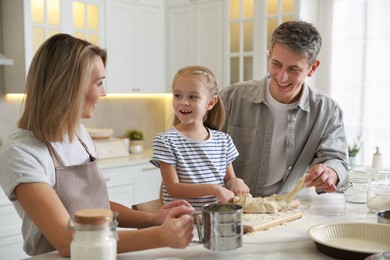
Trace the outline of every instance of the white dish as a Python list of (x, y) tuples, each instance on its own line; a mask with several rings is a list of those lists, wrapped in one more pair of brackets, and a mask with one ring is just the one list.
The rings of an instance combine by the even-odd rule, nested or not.
[(90, 128), (88, 129), (87, 129), (92, 139), (108, 139), (113, 133), (113, 129), (111, 128)]
[(314, 242), (319, 251), (329, 256), (341, 259), (360, 259), (376, 253), (390, 250), (390, 225), (371, 223), (334, 223), (330, 224), (324, 224), (311, 227), (308, 231), (309, 236)]

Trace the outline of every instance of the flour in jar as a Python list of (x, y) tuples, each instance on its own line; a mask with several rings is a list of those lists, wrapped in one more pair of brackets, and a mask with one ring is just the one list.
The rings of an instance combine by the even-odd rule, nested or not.
[(370, 198), (369, 198), (367, 202), (367, 206), (371, 211), (376, 212), (380, 210), (386, 209), (390, 209), (390, 196), (374, 196)]
[(390, 178), (389, 180), (385, 179), (386, 180), (380, 180), (374, 181), (370, 183), (369, 188), (367, 192), (367, 206), (370, 210), (371, 211), (376, 212), (380, 210), (386, 209), (390, 209)]

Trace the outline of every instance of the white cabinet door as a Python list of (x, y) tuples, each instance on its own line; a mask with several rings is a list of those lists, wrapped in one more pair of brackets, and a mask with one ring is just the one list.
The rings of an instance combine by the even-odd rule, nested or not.
[(162, 178), (161, 177), (160, 170), (148, 162), (141, 162), (134, 164), (107, 168), (103, 168), (102, 172), (106, 180), (110, 200), (124, 205), (130, 207), (135, 204), (159, 198)]
[(135, 193), (134, 194), (134, 204), (136, 204), (152, 200), (159, 198), (161, 182), (162, 180), (159, 168), (157, 168), (149, 163), (144, 163), (146, 164), (139, 165), (133, 168), (134, 176), (134, 184), (135, 182), (134, 189)]
[(106, 46), (108, 54), (108, 58), (106, 67), (107, 71), (106, 76), (107, 93), (125, 93), (135, 91), (129, 89), (135, 86), (135, 71), (134, 54), (135, 50), (134, 31), (135, 24), (134, 23), (134, 14), (135, 10), (133, 5), (119, 1), (107, 1), (106, 8)]
[(195, 64), (195, 48), (196, 44), (195, 42), (196, 36), (194, 32), (195, 30), (195, 17), (194, 12), (191, 6), (180, 6), (178, 7), (168, 7), (168, 24), (167, 33), (168, 37), (167, 42), (167, 66), (168, 70), (167, 77), (168, 82), (167, 85), (171, 85), (173, 77), (180, 68), (186, 66)]
[(110, 201), (113, 201), (124, 205), (130, 208), (134, 201), (134, 181), (132, 167), (126, 166), (122, 166), (120, 167), (116, 167), (108, 169), (103, 169), (102, 172), (106, 180), (108, 191)]
[(202, 65), (207, 67), (213, 71), (217, 77), (218, 81), (222, 81), (224, 74), (223, 60), (225, 51), (224, 34), (224, 0), (215, 0), (213, 1), (180, 1), (172, 1), (168, 2), (167, 13), (167, 33), (168, 37), (167, 44), (167, 65), (168, 69), (167, 78), (167, 84), (170, 85), (175, 74), (181, 67), (191, 65)]
[(164, 81), (165, 70), (164, 67), (164, 11), (162, 3), (157, 0), (160, 5), (152, 5), (150, 0), (143, 4), (143, 1), (130, 1), (108, 0), (106, 3), (106, 47), (108, 52), (107, 73), (107, 89), (108, 93), (131, 93), (135, 92), (150, 93), (156, 93), (165, 92)]
[(3, 191), (0, 191), (0, 248), (0, 259), (21, 259), (29, 257), (23, 250), (23, 240), (21, 232), (21, 226), (22, 222), (15, 209), (12, 204), (5, 195)]
[(197, 43), (195, 55), (197, 64), (203, 65), (211, 69), (217, 78), (218, 82), (222, 82), (224, 74), (223, 71), (223, 61), (225, 52), (224, 49), (224, 36), (223, 1), (216, 1), (214, 2), (198, 4), (195, 15), (196, 17), (196, 26), (197, 24), (195, 35), (197, 36), (196, 43)]
[(135, 72), (136, 70), (135, 78), (136, 80), (135, 85), (141, 92), (156, 93), (166, 92), (165, 84), (165, 68), (164, 63), (165, 59), (164, 36), (164, 25), (163, 8), (150, 7), (146, 6), (139, 6), (136, 8), (135, 45)]

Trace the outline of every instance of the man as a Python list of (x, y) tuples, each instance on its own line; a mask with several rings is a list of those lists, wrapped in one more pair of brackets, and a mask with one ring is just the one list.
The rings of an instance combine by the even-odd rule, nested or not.
[(275, 193), (282, 194), (290, 191), (300, 177), (306, 173), (305, 183), (307, 187), (316, 187), (318, 192), (333, 192), (342, 185), (345, 180), (349, 166), (347, 162), (347, 142), (342, 118), (343, 114), (341, 109), (335, 101), (311, 88), (305, 83), (305, 79), (312, 76), (321, 62), (317, 59), (321, 46), (322, 40), (320, 34), (314, 26), (304, 21), (290, 21), (280, 25), (273, 33), (269, 53), (269, 73), (262, 81), (253, 80), (234, 84), (224, 89), (220, 95), (226, 109), (226, 122), (223, 130), (230, 134), (238, 149), (240, 154), (233, 164), (238, 177), (242, 178), (249, 187), (251, 194), (255, 197), (265, 197)]

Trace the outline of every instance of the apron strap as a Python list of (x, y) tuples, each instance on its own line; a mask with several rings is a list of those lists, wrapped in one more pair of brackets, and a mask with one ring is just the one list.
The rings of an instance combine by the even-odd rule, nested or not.
[(47, 146), (51, 157), (52, 157), (54, 164), (55, 168), (61, 167), (63, 164), (57, 153), (53, 147), (52, 146), (50, 142), (45, 142), (46, 146)]
[(90, 157), (90, 161), (95, 161), (96, 159), (89, 150), (87, 146), (82, 140), (79, 136), (78, 137), (77, 135), (78, 139), (85, 149), (87, 153), (88, 153)]

